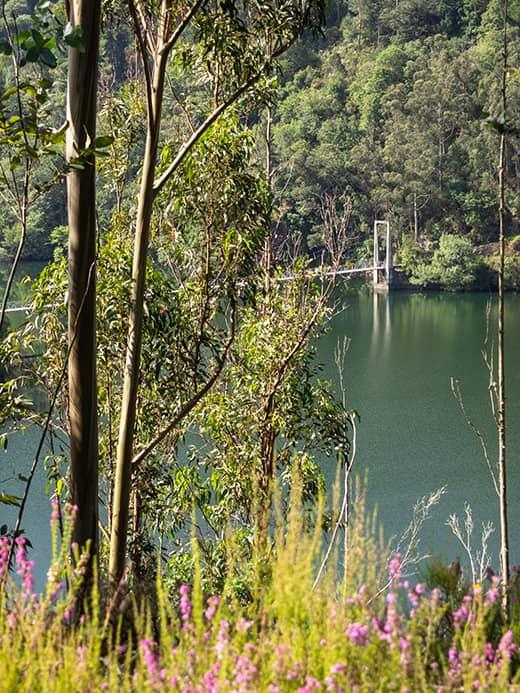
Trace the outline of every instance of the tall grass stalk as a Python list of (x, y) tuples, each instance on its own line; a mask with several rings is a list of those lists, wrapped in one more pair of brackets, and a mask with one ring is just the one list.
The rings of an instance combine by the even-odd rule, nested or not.
[[(302, 508), (300, 489), (294, 488), (286, 522), (278, 512), (269, 569), (261, 572), (264, 584), (254, 586), (253, 598), (245, 600), (235, 591), (235, 574), (241, 567), (229, 560), (229, 578), (220, 595), (204, 593), (197, 550), (194, 543), (194, 577), (192, 585), (179, 585), (174, 594), (168, 592), (159, 569), (153, 599), (133, 598), (133, 606), (106, 619), (103, 591), (93, 594), (87, 607), (74, 614), (75, 592), (81, 589), (82, 557), (78, 552), (72, 562), (65, 542), (55, 542), (55, 554), (45, 595), (34, 595), (27, 572), (31, 567), (23, 543), (17, 549), (17, 568), (22, 582), (11, 579), (2, 560), (6, 539), (0, 548), (0, 690), (5, 691), (176, 691), (208, 693), (219, 691), (300, 691), (396, 691), (509, 690), (520, 681), (517, 671), (517, 650), (511, 630), (501, 621), (498, 584), (476, 584), (454, 606), (442, 589), (427, 590), (423, 585), (407, 583), (399, 554), (388, 555), (373, 518), (367, 515), (362, 492), (358, 485), (350, 533), (348, 582), (344, 583), (337, 556), (330, 560), (315, 591), (313, 585), (326, 539), (323, 535), (323, 503), (315, 510), (313, 522)], [(388, 589), (374, 600), (381, 584), (388, 582)], [(70, 520), (66, 523), (65, 540), (70, 529)], [(232, 534), (228, 551), (234, 551)], [(259, 574), (245, 566), (250, 575)]]

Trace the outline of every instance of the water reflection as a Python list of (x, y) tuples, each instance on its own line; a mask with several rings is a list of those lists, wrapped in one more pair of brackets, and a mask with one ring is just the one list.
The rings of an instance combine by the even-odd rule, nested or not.
[[(387, 295), (361, 291), (346, 295), (347, 310), (336, 317), (331, 333), (319, 342), (319, 359), (328, 366), (327, 376), (337, 378), (330, 357), (337, 339), (346, 336), (351, 338), (345, 373), (349, 404), (362, 414), (358, 434), (358, 471), (368, 469), (370, 501), (379, 507), (387, 535), (401, 532), (416, 499), (445, 484), (449, 490), (425, 536), (425, 550), (430, 543), (435, 551), (449, 555), (460, 553), (443, 522), (451, 512), (462, 513), (465, 500), (474, 507), (477, 529), (480, 521), (493, 520), (498, 527), (497, 502), (478, 441), (467, 425), (451, 393), (450, 380), (453, 376), (460, 381), (468, 414), (486, 436), (492, 455), (496, 448), (496, 435), (488, 399), (488, 376), (481, 354), (486, 332), (486, 308), (489, 297), (485, 294), (393, 293)], [(506, 299), (508, 424), (510, 499), (514, 499), (520, 491), (520, 467), (517, 463), (520, 435), (516, 422), (520, 413), (520, 354), (515, 347), (520, 337), (520, 296), (508, 295)], [(512, 529), (513, 561), (520, 561), (520, 537), (516, 536), (520, 525), (520, 504), (512, 505)], [(496, 318), (496, 301), (491, 302), (490, 329)]]

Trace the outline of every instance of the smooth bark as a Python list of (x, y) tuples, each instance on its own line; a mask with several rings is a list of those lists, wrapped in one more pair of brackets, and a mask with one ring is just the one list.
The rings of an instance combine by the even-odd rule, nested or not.
[(67, 176), (69, 243), (69, 279), (68, 314), (69, 356), (68, 360), (70, 451), (70, 490), (72, 503), (79, 506), (72, 539), (82, 547), (89, 543), (91, 557), (97, 552), (98, 518), (98, 440), (96, 362), (96, 222), (95, 159), (93, 155), (82, 157), (81, 152), (95, 142), (101, 0), (72, 0), (69, 19), (73, 27), (81, 26), (83, 49), (69, 47), (69, 64), (67, 98), (67, 116), (68, 124), (66, 146), (68, 163), (82, 161), (82, 168), (71, 168)]
[(502, 584), (502, 606), (505, 616), (509, 611), (509, 591), (510, 573), (507, 488), (506, 441), (506, 411), (505, 372), (504, 287), (505, 231), (505, 188), (506, 166), (506, 123), (507, 97), (506, 83), (508, 58), (507, 53), (507, 0), (504, 0), (503, 10), (504, 16), (501, 95), (503, 120), (503, 129), (500, 139), (499, 167), (498, 171), (499, 185), (499, 261), (498, 284), (498, 353), (497, 375), (498, 401), (497, 421), (498, 439), (498, 479), (500, 522), (500, 560)]

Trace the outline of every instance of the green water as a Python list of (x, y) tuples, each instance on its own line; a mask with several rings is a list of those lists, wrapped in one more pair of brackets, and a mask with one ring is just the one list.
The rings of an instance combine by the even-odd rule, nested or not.
[[(466, 500), (472, 505), (477, 523), (491, 519), (497, 527), (497, 501), (478, 441), (467, 425), (450, 391), (450, 377), (459, 379), (468, 413), (489, 440), (491, 457), (496, 457), (495, 433), (489, 406), (488, 377), (481, 355), (486, 329), (486, 305), (489, 297), (482, 294), (421, 294), (398, 292), (388, 295), (375, 295), (368, 291), (344, 292), (341, 297), (345, 307), (334, 319), (330, 333), (320, 340), (318, 357), (325, 365), (325, 374), (337, 380), (333, 354), (338, 338), (346, 336), (351, 340), (344, 369), (349, 405), (360, 413), (361, 421), (358, 427), (358, 449), (355, 466), (358, 472), (369, 471), (369, 504), (377, 505), (386, 536), (398, 535), (407, 523), (414, 501), (441, 486), (447, 485), (447, 492), (423, 532), (423, 550), (432, 549), (449, 560), (461, 553), (444, 522), (450, 513), (462, 514)], [(508, 294), (506, 304), (508, 427), (512, 561), (520, 563), (520, 503), (519, 430), (520, 396), (520, 296)], [(37, 443), (37, 431), (32, 429), (12, 442), (5, 453), (0, 453), (2, 489), (21, 492), (21, 483), (15, 480), (18, 473), (27, 474)], [(35, 544), (35, 559), (48, 557), (49, 545), (48, 517), (49, 505), (44, 492), (44, 475), (41, 470), (32, 491), (24, 528)], [(12, 523), (13, 511), (0, 505), (1, 521)], [(324, 462), (329, 480), (335, 476), (335, 462)], [(495, 533), (493, 564), (498, 565)], [(489, 322), (492, 327), (497, 314), (492, 309)]]
[[(451, 392), (450, 377), (459, 379), (468, 415), (488, 439), (490, 456), (496, 460), (496, 436), (488, 396), (488, 374), (481, 355), (486, 333), (486, 307), (490, 297), (483, 294), (414, 293), (396, 292), (389, 295), (378, 295), (364, 290), (343, 295), (344, 310), (334, 318), (332, 332), (320, 341), (319, 357), (331, 377), (336, 377), (332, 354), (338, 339), (346, 335), (351, 340), (344, 373), (349, 405), (360, 413), (356, 467), (359, 472), (368, 471), (370, 504), (377, 505), (386, 536), (400, 533), (407, 524), (415, 500), (441, 486), (447, 486), (447, 492), (424, 531), (423, 546), (449, 558), (461, 553), (445, 522), (450, 513), (462, 514), (466, 500), (472, 505), (478, 530), (482, 521), (492, 520), (498, 530), (497, 500), (478, 440), (465, 421)], [(511, 517), (512, 561), (520, 563), (520, 505), (517, 501), (520, 489), (519, 451), (520, 439), (518, 424), (520, 411), (520, 296), (511, 294), (506, 300), (509, 493)], [(491, 297), (490, 338), (495, 338), (496, 297)], [(497, 566), (497, 530), (493, 544), (493, 564)]]

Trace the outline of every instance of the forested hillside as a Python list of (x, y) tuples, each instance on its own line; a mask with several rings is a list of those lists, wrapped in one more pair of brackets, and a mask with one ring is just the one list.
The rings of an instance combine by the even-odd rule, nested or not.
[[(318, 199), (324, 191), (347, 194), (353, 205), (352, 227), (358, 242), (357, 252), (363, 252), (363, 242), (370, 238), (373, 218), (390, 219), (396, 238), (435, 241), (444, 233), (467, 237), (476, 245), (497, 239), (497, 185), (498, 135), (503, 119), (499, 104), (502, 28), (500, 5), (496, 0), (358, 0), (338, 1), (330, 8), (328, 28), (322, 41), (310, 41), (294, 50), (285, 72), (283, 94), (275, 108), (274, 143), (279, 170), (276, 178), (285, 232), (303, 235), (310, 251), (321, 246), (321, 230)], [(509, 137), (507, 200), (510, 236), (518, 233), (519, 175), (518, 138)], [(511, 69), (508, 86), (509, 110), (505, 117), (509, 125), (517, 124), (520, 111), (520, 83), (517, 70)], [(520, 49), (518, 23), (513, 20), (509, 30), (509, 65), (518, 68)], [(519, 20), (518, 4), (510, 3), (510, 18)]]
[[(282, 86), (272, 110), (271, 141), (278, 209), (278, 240), (297, 239), (305, 252), (318, 253), (323, 243), (319, 199), (326, 192), (349, 198), (352, 205), (350, 254), (361, 259), (370, 254), (372, 219), (390, 219), (398, 246), (404, 245), (404, 262), (414, 251), (406, 240), (421, 241), (424, 248), (444, 234), (457, 234), (477, 245), (496, 241), (498, 134), (504, 120), (499, 105), (502, 29), (500, 3), (496, 0), (351, 0), (338, 0), (330, 5), (323, 36), (309, 36), (285, 58), (279, 76)], [(105, 128), (115, 131), (127, 117), (136, 65), (133, 40), (123, 20), (109, 16), (102, 40), (101, 112), (106, 116)], [(507, 123), (513, 134), (508, 139), (508, 184), (507, 189), (508, 235), (513, 238), (518, 232), (519, 178), (519, 144), (515, 124), (520, 113), (518, 4), (511, 2), (508, 40), (509, 66)], [(25, 258), (46, 260), (61, 237), (59, 229), (65, 220), (65, 190), (58, 184), (31, 206)], [(177, 112), (172, 118), (173, 129), (188, 101), (195, 102), (201, 85), (188, 77), (177, 88)], [(13, 213), (4, 213), (0, 230), (0, 247), (4, 257), (11, 255), (17, 239)], [(134, 151), (128, 147), (123, 155), (139, 166), (140, 120), (131, 118)], [(51, 91), (49, 109), (55, 113), (55, 127), (59, 127), (63, 105), (59, 87)], [(262, 158), (265, 115), (258, 113), (257, 137)], [(100, 189), (102, 213), (109, 219), (113, 198), (105, 199)], [(64, 80), (64, 55), (58, 53), (57, 82)], [(17, 3), (9, 2), (10, 11), (22, 14)]]

